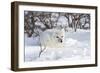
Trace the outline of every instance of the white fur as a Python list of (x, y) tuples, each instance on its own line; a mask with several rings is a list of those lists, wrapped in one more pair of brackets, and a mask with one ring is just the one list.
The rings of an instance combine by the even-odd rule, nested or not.
[[(42, 47), (46, 47), (47, 49), (47, 47), (54, 48), (60, 48), (64, 47), (64, 43), (65, 33), (64, 29), (58, 30), (60, 29), (49, 29), (41, 33), (40, 34), (40, 43)], [(61, 41), (62, 41), (62, 42), (61, 43)]]

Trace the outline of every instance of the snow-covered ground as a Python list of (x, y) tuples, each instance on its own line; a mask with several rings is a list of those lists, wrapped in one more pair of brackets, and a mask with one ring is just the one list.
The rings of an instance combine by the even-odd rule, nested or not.
[(25, 62), (30, 61), (45, 61), (50, 60), (48, 61), (61, 60), (72, 60), (72, 59), (76, 60), (85, 59), (89, 59), (91, 57), (90, 54), (91, 49), (90, 46), (90, 31), (88, 30), (82, 30), (78, 29), (77, 32), (66, 32), (66, 35), (65, 44), (64, 48), (55, 48), (57, 49), (52, 48), (48, 48), (45, 50), (44, 51), (39, 58), (39, 54), (40, 50), (39, 43), (39, 37), (33, 37), (35, 38), (31, 37), (29, 39), (25, 33)]

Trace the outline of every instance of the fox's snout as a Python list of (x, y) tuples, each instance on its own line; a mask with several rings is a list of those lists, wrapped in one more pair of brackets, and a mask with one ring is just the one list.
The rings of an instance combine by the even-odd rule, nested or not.
[(59, 37), (58, 42), (62, 43), (64, 41), (60, 38)]

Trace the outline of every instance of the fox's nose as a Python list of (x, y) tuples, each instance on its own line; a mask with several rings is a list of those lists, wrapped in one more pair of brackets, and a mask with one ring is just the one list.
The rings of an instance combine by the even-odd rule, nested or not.
[(62, 43), (63, 42), (61, 38), (60, 42)]

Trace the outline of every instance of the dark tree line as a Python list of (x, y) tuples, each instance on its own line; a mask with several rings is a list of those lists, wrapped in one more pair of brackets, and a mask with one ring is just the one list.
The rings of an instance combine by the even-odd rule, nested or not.
[(46, 31), (44, 30), (49, 29), (61, 27), (65, 28), (66, 31), (68, 31), (68, 28), (72, 28), (76, 33), (77, 29), (90, 29), (90, 14), (75, 13), (71, 13), (57, 12), (46, 12), (32, 11), (24, 11), (24, 29), (25, 33), (27, 33), (30, 38), (34, 33), (34, 36), (37, 36), (38, 35), (40, 31)]

